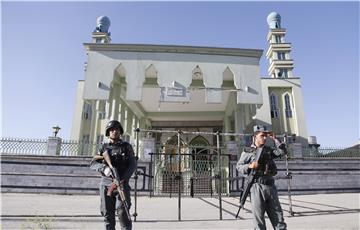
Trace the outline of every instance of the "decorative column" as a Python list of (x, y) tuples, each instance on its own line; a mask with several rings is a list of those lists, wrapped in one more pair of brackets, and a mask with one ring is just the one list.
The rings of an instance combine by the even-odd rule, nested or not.
[(89, 140), (91, 142), (93, 142), (96, 131), (96, 126), (95, 128), (97, 118), (96, 111), (96, 102), (95, 100), (91, 100), (90, 102), (91, 104), (91, 108), (92, 112), (90, 125)]
[(133, 116), (134, 116), (132, 111), (129, 108), (127, 111), (127, 117), (126, 126), (123, 128), (125, 128), (127, 133), (128, 133), (130, 137), (132, 137), (133, 129), (132, 131), (133, 124), (132, 126), (133, 122)]
[(116, 98), (116, 85), (113, 86), (113, 91), (111, 95), (110, 93), (111, 97), (110, 99), (111, 101), (111, 111), (110, 120), (115, 120), (117, 116), (116, 115), (117, 110), (118, 108)]
[(121, 112), (120, 110), (121, 116), (121, 121), (120, 121), (124, 128), (125, 130), (126, 117), (126, 113), (127, 107), (125, 103), (123, 101), (121, 104)]
[[(233, 130), (237, 133), (243, 133), (245, 129), (245, 121), (244, 117), (243, 106), (245, 106), (246, 105), (238, 104), (240, 105), (235, 105), (234, 115), (235, 125), (235, 130)], [(238, 137), (236, 137), (235, 141), (240, 141), (240, 138)]]
[[(231, 132), (233, 132), (233, 130), (231, 130), (230, 120), (229, 116), (227, 116), (225, 115), (223, 123), (224, 128), (224, 132), (226, 133)], [(230, 136), (225, 136), (224, 138), (225, 142), (231, 141), (229, 140), (231, 139)]]
[(52, 136), (48, 137), (47, 144), (47, 154), (50, 155), (60, 155), (61, 145), (62, 139), (59, 137), (57, 137), (57, 133), (59, 132), (60, 128), (59, 126), (55, 126), (53, 127), (54, 131), (54, 136)]
[(98, 132), (98, 128), (100, 119), (99, 115), (100, 117), (100, 100), (96, 100), (95, 103), (95, 113), (94, 115), (93, 113), (94, 119), (95, 117), (94, 122), (93, 139), (91, 139), (92, 141), (92, 143), (96, 143), (97, 139)]

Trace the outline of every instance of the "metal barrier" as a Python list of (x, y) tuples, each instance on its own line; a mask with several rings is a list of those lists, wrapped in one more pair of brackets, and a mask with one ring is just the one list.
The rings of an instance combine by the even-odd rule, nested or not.
[[(178, 177), (178, 156), (170, 153), (151, 153), (151, 165), (153, 174), (151, 196), (167, 196), (172, 197), (179, 189), (177, 180), (181, 180), (180, 185), (181, 194), (187, 196), (195, 197), (196, 196), (212, 196), (219, 189), (219, 185), (216, 181), (219, 175), (218, 168), (218, 161), (217, 159), (218, 155), (214, 149), (209, 148), (208, 150), (212, 150), (213, 152), (209, 154), (196, 153), (196, 152), (180, 154), (181, 160), (182, 161), (181, 170), (182, 177)], [(221, 170), (221, 178), (225, 179), (221, 182), (221, 190), (223, 195), (229, 195), (229, 183), (226, 181), (229, 177), (229, 154), (220, 154)], [(193, 148), (190, 145), (189, 148)]]
[[(136, 146), (137, 151), (136, 156), (138, 160), (139, 150), (139, 133), (144, 132), (148, 134), (161, 134), (153, 138), (161, 143), (165, 143), (160, 139), (167, 135), (166, 143), (155, 148), (155, 152), (147, 153), (151, 156), (150, 161), (152, 175), (148, 175), (152, 180), (150, 192), (150, 196), (157, 195), (167, 195), (171, 197), (177, 193), (178, 201), (178, 220), (181, 221), (181, 196), (186, 195), (195, 196), (196, 194), (212, 196), (215, 191), (219, 201), (219, 219), (222, 220), (222, 195), (229, 195), (230, 187), (229, 181), (243, 179), (243, 177), (230, 177), (230, 159), (233, 154), (228, 154), (229, 148), (223, 145), (225, 142), (223, 138), (227, 136), (233, 136), (244, 137), (244, 134), (232, 133), (208, 132), (194, 132), (162, 130), (144, 130), (136, 129), (136, 137), (137, 141)], [(192, 138), (200, 136), (207, 145), (194, 145), (188, 144), (182, 138), (189, 140), (185, 135), (192, 135)], [(136, 221), (137, 211), (137, 186), (135, 186), (135, 206), (134, 221)], [(239, 156), (242, 149), (237, 149), (234, 156)], [(292, 176), (288, 175), (284, 179), (290, 180)], [(291, 199), (290, 188), (289, 186), (289, 199)], [(137, 174), (134, 181), (137, 185)], [(206, 139), (207, 135), (211, 137)]]
[[(222, 196), (223, 192), (228, 193), (228, 189), (223, 189), (223, 187), (228, 188), (229, 166), (229, 160), (220, 159), (227, 155), (221, 152), (227, 148), (219, 145), (225, 141), (220, 140), (220, 135), (227, 135), (219, 132), (194, 132), (163, 130), (144, 130), (136, 129), (136, 139), (139, 140), (139, 133), (144, 132), (148, 134), (160, 134), (155, 139), (167, 138), (165, 145), (156, 147), (157, 151), (149, 153), (151, 162), (153, 175), (153, 187), (152, 191), (156, 193), (167, 194), (171, 197), (173, 193), (177, 193), (178, 201), (178, 220), (181, 221), (181, 198), (183, 194), (194, 195), (196, 190), (194, 186), (194, 180), (205, 180), (204, 187), (200, 189), (203, 193), (206, 188), (212, 196), (212, 191), (215, 190), (219, 200), (219, 209), (220, 221), (222, 218)], [(188, 145), (183, 138), (187, 139), (185, 135), (191, 135), (194, 140), (199, 140), (192, 143), (202, 143), (206, 145)], [(135, 212), (132, 216), (137, 217), (136, 209), (137, 211), (136, 185), (135, 188)], [(137, 141), (137, 151), (139, 151), (139, 141)], [(244, 135), (242, 134), (230, 134), (233, 135)], [(136, 153), (137, 160), (139, 153)], [(135, 177), (135, 185), (137, 178)]]

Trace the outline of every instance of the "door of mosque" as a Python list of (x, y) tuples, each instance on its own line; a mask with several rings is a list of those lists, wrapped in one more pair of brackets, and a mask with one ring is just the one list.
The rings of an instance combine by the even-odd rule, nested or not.
[(193, 138), (189, 145), (189, 149), (191, 154), (190, 159), (191, 170), (192, 174), (190, 180), (190, 192), (191, 196), (212, 194), (212, 181), (211, 177), (213, 166), (212, 158), (210, 154), (209, 143), (205, 138), (201, 136), (196, 136), (198, 137)]

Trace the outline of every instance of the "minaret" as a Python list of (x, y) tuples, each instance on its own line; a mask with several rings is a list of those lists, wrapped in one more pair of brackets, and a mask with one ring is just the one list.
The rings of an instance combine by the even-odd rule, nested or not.
[(271, 12), (267, 18), (268, 25), (270, 30), (267, 36), (267, 39), (269, 43), (269, 47), (266, 54), (268, 61), (269, 59), (269, 64), (268, 73), (271, 78), (292, 78), (293, 76), (292, 69), (293, 71), (294, 63), (290, 57), (291, 43), (286, 43), (285, 40), (286, 29), (281, 28), (281, 16), (275, 12)]
[(106, 16), (101, 16), (97, 18), (97, 24), (96, 28), (92, 34), (93, 42), (96, 43), (110, 43), (111, 39), (110, 36), (110, 32), (108, 31), (110, 26), (110, 19)]

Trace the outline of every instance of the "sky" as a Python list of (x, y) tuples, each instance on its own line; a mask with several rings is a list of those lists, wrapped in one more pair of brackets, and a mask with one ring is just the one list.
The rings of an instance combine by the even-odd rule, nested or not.
[(84, 64), (86, 60), (86, 53), (83, 43), (91, 42), (91, 34), (95, 29), (97, 16), (106, 15), (112, 20), (110, 28), (112, 43), (175, 45), (260, 49), (264, 50), (260, 63), (261, 77), (267, 76), (268, 62), (265, 55), (268, 47), (266, 37), (269, 30), (266, 19), (269, 13), (275, 11), (282, 16), (281, 26), (287, 30), (286, 41), (292, 43), (291, 57), (294, 61), (294, 75), (301, 78), (306, 123), (308, 135), (317, 137), (317, 141), (323, 147), (349, 147), (359, 142), (359, 2), (208, 2), (38, 2), (12, 2), (2, 1), (1, 9), (1, 136), (44, 139), (52, 135), (52, 127), (57, 125), (61, 127), (58, 137), (69, 140), (75, 107), (76, 88), (78, 80), (84, 80)]

